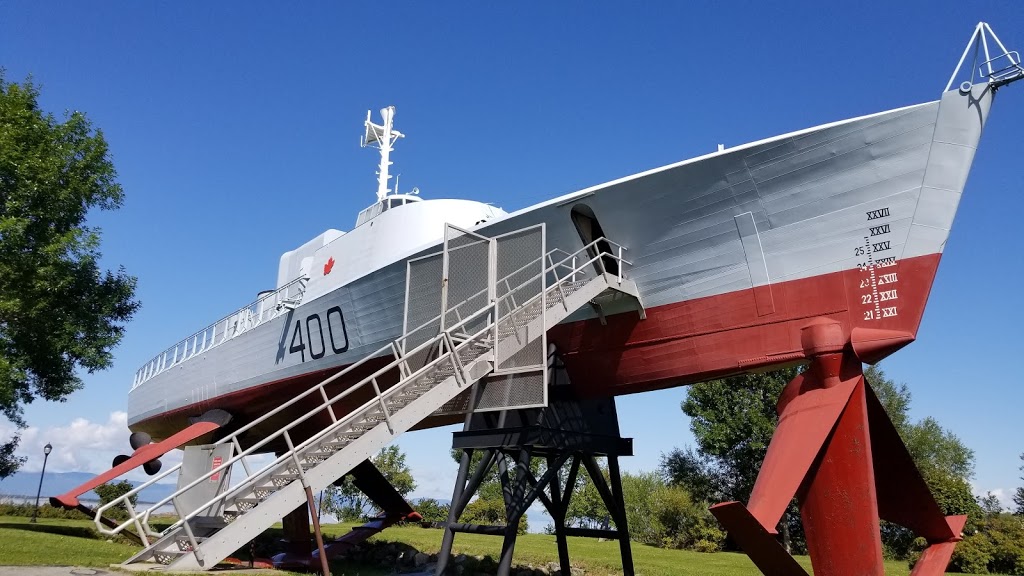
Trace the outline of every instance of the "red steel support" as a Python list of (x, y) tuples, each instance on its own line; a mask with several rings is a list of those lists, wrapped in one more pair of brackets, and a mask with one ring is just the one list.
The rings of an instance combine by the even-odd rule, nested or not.
[(135, 451), (131, 457), (104, 473), (62, 495), (50, 497), (51, 506), (69, 509), (77, 508), (79, 504), (78, 497), (100, 485), (115, 479), (128, 472), (185, 444), (212, 432), (222, 426), (217, 422), (201, 421), (191, 425), (166, 439), (158, 443), (149, 444), (141, 447)]
[(777, 538), (776, 526), (794, 495), (798, 501), (814, 573), (819, 576), (884, 576), (879, 520), (884, 519), (906, 526), (930, 542), (912, 576), (941, 576), (960, 537), (965, 517), (944, 517), (887, 415), (863, 376), (861, 359), (871, 359), (879, 346), (905, 341), (901, 333), (871, 333), (868, 346), (863, 334), (846, 335), (838, 322), (818, 318), (802, 328), (801, 341), (811, 366), (786, 386), (777, 404), (780, 419), (747, 506), (735, 501), (712, 506), (712, 512), (763, 573), (775, 576), (806, 576), (806, 572), (782, 547)]

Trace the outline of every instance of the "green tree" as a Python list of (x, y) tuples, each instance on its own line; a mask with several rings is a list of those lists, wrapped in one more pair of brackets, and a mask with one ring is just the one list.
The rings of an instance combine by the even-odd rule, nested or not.
[[(38, 88), (30, 81), (9, 84), (0, 69), (0, 412), (20, 430), (26, 426), (22, 407), (38, 398), (59, 402), (83, 385), (79, 374), (105, 369), (112, 363), (112, 350), (122, 338), (124, 325), (139, 307), (134, 298), (136, 279), (119, 269), (117, 273), (100, 269), (100, 230), (84, 223), (91, 209), (110, 210), (120, 207), (123, 197), (104, 137), (80, 112), (69, 113), (61, 121), (38, 107)], [(0, 447), (0, 479), (14, 472), (22, 462), (13, 455), (20, 436), (16, 434)]]
[[(1016, 509), (1013, 513), (1019, 516), (1024, 516), (1024, 485), (1017, 488), (1016, 492), (1013, 498), (1014, 502), (1016, 505)], [(1024, 462), (1024, 453), (1020, 453), (1020, 459)], [(1024, 464), (1019, 468), (1024, 473)], [(1020, 480), (1024, 481), (1024, 476), (1022, 476)]]
[[(101, 506), (107, 504), (123, 496), (129, 492), (135, 487), (127, 480), (121, 480), (121, 481), (102, 484), (98, 486), (93, 490), (99, 498)], [(134, 494), (129, 499), (133, 507), (138, 501), (138, 494)]]
[[(704, 468), (714, 470), (706, 482), (717, 489), (717, 496), (724, 499), (746, 501), (751, 492), (778, 420), (775, 407), (778, 398), (785, 385), (796, 376), (796, 368), (747, 375), (697, 384), (690, 387), (681, 408), (691, 420), (690, 425), (700, 454), (706, 457)], [(696, 489), (688, 487), (692, 492), (705, 492), (707, 488)], [(671, 476), (679, 473), (668, 471)]]
[[(725, 540), (725, 536), (703, 502), (696, 501), (686, 489), (680, 486), (667, 485), (658, 473), (646, 472), (633, 473), (622, 473), (622, 487), (627, 526), (631, 540), (650, 545), (674, 548), (684, 548), (707, 552), (720, 550)], [(591, 478), (587, 476), (573, 495), (567, 516), (567, 524), (592, 528), (615, 525)], [(607, 469), (602, 469), (607, 482)]]
[(433, 498), (422, 498), (413, 503), (414, 508), (421, 516), (424, 522), (446, 522), (448, 518), (450, 504), (443, 504)]
[[(93, 490), (100, 499), (100, 506), (105, 505), (123, 496), (132, 490), (134, 487), (130, 481), (126, 480), (102, 484), (98, 486)], [(120, 518), (126, 517), (128, 512), (127, 508), (122, 505), (111, 509), (108, 513), (111, 517)], [(138, 493), (129, 497), (129, 501), (133, 507), (138, 503)]]
[[(380, 512), (370, 499), (357, 488), (346, 475), (338, 484), (330, 486), (323, 494), (322, 509), (344, 521), (355, 521)], [(396, 444), (383, 448), (371, 461), (392, 485), (403, 498), (415, 489), (416, 483), (406, 462), (406, 456)]]
[(988, 517), (996, 516), (1002, 513), (1003, 509), (998, 497), (990, 491), (986, 493), (986, 495), (978, 498), (979, 505), (983, 514)]
[(663, 454), (661, 459), (660, 470), (666, 483), (670, 485), (686, 487), (695, 500), (710, 503), (716, 503), (726, 499), (725, 494), (724, 477), (719, 472), (713, 461), (709, 456), (697, 451), (691, 445), (681, 449), (674, 449), (668, 454)]
[[(566, 512), (566, 527), (601, 528), (606, 522), (610, 522), (610, 515), (594, 483), (582, 466)], [(605, 469), (606, 480), (607, 482), (607, 473)]]
[[(692, 385), (688, 390), (686, 399), (681, 403), (682, 411), (691, 418), (690, 426), (697, 443), (697, 451), (676, 449), (662, 458), (661, 474), (672, 484), (685, 487), (694, 496), (707, 503), (732, 500), (744, 502), (748, 500), (778, 421), (775, 405), (785, 385), (797, 375), (796, 367), (777, 371), (746, 375)], [(785, 545), (791, 550), (791, 532), (799, 529), (795, 507), (790, 507), (779, 526)]]
[(954, 551), (948, 570), (952, 572), (960, 572), (982, 574), (988, 573), (1007, 574), (1024, 574), (1024, 522), (1015, 516), (1009, 514), (1001, 513), (986, 516), (977, 521), (972, 529), (966, 532), (966, 536)]
[[(505, 509), (503, 491), (497, 463), (494, 463), (481, 483), (476, 493), (476, 497), (471, 503), (467, 505), (461, 517), (461, 522), (488, 524), (507, 524)], [(535, 479), (543, 475), (546, 468), (545, 462), (539, 458), (533, 458), (530, 462), (530, 470)], [(482, 460), (483, 450), (474, 450), (470, 462), (470, 475), (477, 469)], [(508, 463), (508, 480), (514, 484), (517, 473), (515, 463), (509, 458)], [(528, 520), (525, 513), (521, 518), (517, 529), (519, 533), (525, 533), (528, 529)], [(461, 463), (463, 449), (451, 449), (450, 455), (455, 462)], [(566, 470), (564, 466), (559, 473), (564, 486)], [(580, 472), (581, 477), (586, 473)]]

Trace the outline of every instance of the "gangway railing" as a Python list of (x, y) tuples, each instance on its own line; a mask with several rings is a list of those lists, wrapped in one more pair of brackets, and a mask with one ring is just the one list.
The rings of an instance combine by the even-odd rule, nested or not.
[(274, 318), (300, 304), (308, 278), (300, 277), (263, 296), (181, 340), (155, 356), (141, 367), (134, 375), (132, 390), (167, 369), (190, 359)]
[[(180, 464), (156, 476), (96, 510), (96, 526), (103, 534), (114, 535), (133, 525), (148, 547), (135, 558), (150, 557), (169, 563), (191, 551), (199, 566), (206, 566), (202, 544), (207, 537), (195, 535), (191, 521), (214, 510), (222, 510), (226, 520), (233, 521), (285, 491), (298, 480), (302, 487), (308, 487), (315, 467), (331, 461), (332, 467), (316, 478), (318, 485), (332, 482), (367, 457), (366, 446), (380, 448), (494, 369), (494, 350), (498, 343), (530, 333), (534, 339), (539, 330), (523, 328), (537, 324), (541, 333), (602, 292), (628, 282), (621, 272), (628, 263), (622, 257), (594, 250), (603, 237), (555, 262), (555, 250), (541, 256), (550, 264), (542, 269), (536, 257), (532, 262), (541, 273), (507, 291), (454, 324), (407, 351), (404, 345), (409, 333), (317, 384), (215, 443), (233, 445), (234, 455), (140, 513), (131, 506), (130, 498), (182, 468)], [(244, 475), (242, 481), (201, 505), (186, 510), (179, 498), (191, 489), (232, 468), (237, 463)], [(297, 404), (320, 396), (314, 407), (251, 445), (242, 446), (244, 434)], [(326, 387), (376, 360), (381, 361), (391, 355), (391, 359), (340, 393), (329, 395)], [(170, 503), (180, 519), (162, 532), (155, 532), (149, 524), (152, 513)], [(325, 413), (331, 422), (324, 429), (298, 443), (294, 435), (295, 428)], [(271, 446), (288, 448), (280, 457), (254, 470), (250, 459), (254, 454), (269, 451)], [(104, 513), (115, 507), (125, 507), (129, 518), (112, 529), (100, 522)], [(370, 398), (357, 407), (339, 415), (338, 403), (359, 393), (366, 393)], [(430, 361), (415, 367), (409, 359), (433, 349)], [(540, 293), (522, 294), (528, 284), (542, 279)], [(617, 261), (618, 275), (607, 273), (605, 258)], [(399, 383), (383, 389), (380, 382), (399, 374)], [(215, 555), (217, 562), (232, 551), (221, 546)], [(284, 500), (281, 514), (291, 510), (297, 504)], [(151, 545), (149, 537), (161, 538)], [(627, 292), (636, 295), (634, 285)]]

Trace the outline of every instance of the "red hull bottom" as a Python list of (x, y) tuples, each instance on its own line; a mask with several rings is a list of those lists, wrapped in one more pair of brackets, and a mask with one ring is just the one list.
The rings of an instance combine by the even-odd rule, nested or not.
[[(854, 329), (878, 329), (907, 336), (877, 350), (874, 361), (914, 339), (941, 255), (936, 254), (904, 260), (888, 267), (871, 270), (849, 270), (646, 309), (647, 318), (643, 321), (635, 314), (619, 314), (607, 317), (607, 326), (596, 319), (555, 326), (548, 337), (562, 353), (570, 378), (581, 396), (622, 395), (694, 383), (719, 377), (807, 361), (800, 342), (800, 330), (812, 317), (836, 320), (848, 338)], [(149, 433), (155, 438), (164, 438), (187, 426), (187, 418), (217, 407), (235, 415), (235, 422), (249, 422), (333, 374), (338, 368), (256, 386), (156, 416), (131, 427)], [(252, 437), (278, 428), (315, 407), (301, 403), (255, 430)], [(386, 363), (382, 358), (332, 385), (327, 393), (337, 394)], [(420, 428), (450, 424), (462, 420), (456, 417), (426, 419)], [(370, 398), (354, 397), (345, 406), (353, 409)], [(325, 413), (323, 422), (310, 421), (309, 434), (327, 422)], [(379, 383), (386, 387), (397, 382), (396, 374)]]
[(903, 260), (892, 266), (871, 271), (848, 270), (646, 309), (646, 321), (628, 313), (610, 316), (604, 326), (597, 319), (556, 326), (548, 334), (563, 355), (567, 370), (578, 392), (587, 396), (622, 395), (684, 385), (808, 360), (800, 341), (801, 328), (812, 318), (826, 318), (837, 321), (848, 338), (854, 328), (880, 330), (909, 336), (877, 351), (870, 360), (876, 361), (914, 339), (941, 256), (937, 254)]

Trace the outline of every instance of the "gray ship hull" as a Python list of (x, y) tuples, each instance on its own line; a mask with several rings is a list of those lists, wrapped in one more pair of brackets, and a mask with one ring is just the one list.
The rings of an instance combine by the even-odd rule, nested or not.
[[(621, 394), (674, 385), (795, 361), (800, 320), (822, 315), (839, 319), (847, 331), (860, 326), (915, 335), (994, 94), (988, 86), (977, 86), (970, 92), (947, 91), (941, 100), (796, 132), (652, 170), (548, 201), (477, 227), (480, 234), (495, 235), (544, 222), (548, 247), (575, 253), (595, 230), (628, 248), (629, 277), (635, 281), (649, 315), (646, 321), (608, 309), (609, 325), (601, 327), (593, 310), (580, 311), (554, 330), (551, 337), (568, 361), (573, 381), (590, 394)], [(138, 377), (128, 401), (129, 426), (160, 438), (211, 408), (224, 408), (246, 419), (368, 355), (401, 335), (407, 260), (440, 250), (440, 226), (436, 246), (412, 248), (407, 255), (193, 357)]]

